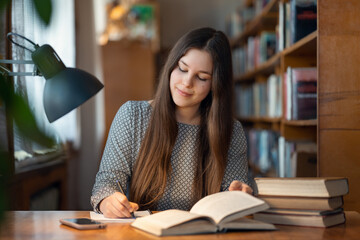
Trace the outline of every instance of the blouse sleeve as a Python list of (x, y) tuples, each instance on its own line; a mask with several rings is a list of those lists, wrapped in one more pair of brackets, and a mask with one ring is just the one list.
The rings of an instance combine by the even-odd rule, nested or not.
[(133, 148), (134, 123), (131, 108), (131, 102), (127, 102), (118, 111), (112, 123), (98, 172), (96, 176), (95, 183), (92, 190), (91, 203), (95, 211), (99, 213), (99, 203), (105, 198), (118, 191), (116, 182), (118, 180), (124, 190), (126, 189), (131, 177), (133, 163), (135, 160)]
[(222, 182), (221, 191), (225, 191), (229, 189), (231, 182), (235, 180), (238, 180), (247, 184), (250, 185), (250, 181), (248, 179), (248, 171), (247, 148), (247, 144), (245, 135), (241, 123), (235, 119), (232, 137), (228, 154), (228, 160), (223, 180)]

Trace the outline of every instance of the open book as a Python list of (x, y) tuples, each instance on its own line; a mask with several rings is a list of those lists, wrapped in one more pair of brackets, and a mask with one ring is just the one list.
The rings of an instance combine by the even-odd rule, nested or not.
[(201, 199), (192, 207), (190, 211), (177, 210), (173, 209), (164, 211), (137, 219), (130, 225), (134, 227), (158, 236), (171, 235), (182, 235), (189, 234), (210, 233), (231, 229), (252, 230), (256, 229), (261, 230), (271, 230), (275, 229), (274, 225), (243, 217), (263, 210), (268, 209), (268, 205), (263, 201), (248, 194), (240, 191), (225, 191), (207, 196)]

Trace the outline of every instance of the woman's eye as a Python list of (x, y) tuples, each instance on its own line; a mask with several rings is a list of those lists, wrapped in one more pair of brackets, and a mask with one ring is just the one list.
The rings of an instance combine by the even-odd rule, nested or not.
[(205, 78), (201, 78), (199, 75), (197, 78), (202, 81), (207, 81), (207, 79)]
[(187, 71), (183, 69), (179, 66), (178, 65), (178, 69), (182, 72), (187, 72)]

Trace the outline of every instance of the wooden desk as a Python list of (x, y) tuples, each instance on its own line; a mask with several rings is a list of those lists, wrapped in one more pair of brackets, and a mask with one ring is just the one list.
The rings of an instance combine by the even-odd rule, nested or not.
[(283, 240), (290, 239), (305, 239), (309, 240), (314, 239), (351, 239), (359, 239), (360, 227), (360, 214), (356, 212), (346, 212), (347, 223), (329, 228), (317, 228), (303, 227), (283, 226), (277, 225), (278, 231), (243, 231), (214, 234), (195, 235), (171, 237), (157, 237), (131, 227), (129, 224), (114, 223), (108, 224), (107, 229), (91, 230), (77, 230), (60, 224), (59, 219), (64, 218), (89, 217), (89, 211), (13, 211), (7, 213), (7, 217), (0, 229), (0, 240), (21, 239), (21, 240), (34, 239), (57, 239), (61, 240), (72, 239), (84, 239), (88, 240), (97, 239), (169, 239), (183, 239), (208, 240), (215, 239), (219, 240), (224, 239), (259, 239), (263, 240), (270, 239), (279, 239)]

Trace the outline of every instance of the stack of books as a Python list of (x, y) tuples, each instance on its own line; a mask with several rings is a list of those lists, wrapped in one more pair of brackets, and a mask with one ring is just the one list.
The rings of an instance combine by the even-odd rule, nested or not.
[(328, 227), (343, 223), (345, 222), (345, 215), (343, 211), (343, 195), (347, 194), (349, 190), (347, 178), (310, 178), (255, 178), (257, 190), (257, 197), (268, 203), (270, 209), (260, 212), (254, 214), (254, 219), (270, 223), (277, 224), (316, 227)]

